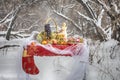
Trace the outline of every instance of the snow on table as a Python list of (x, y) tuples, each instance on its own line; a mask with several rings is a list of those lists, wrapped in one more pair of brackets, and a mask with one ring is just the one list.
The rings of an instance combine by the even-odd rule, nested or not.
[[(26, 73), (30, 74), (28, 79), (30, 78), (38, 80), (48, 80), (46, 79), (53, 80), (78, 80), (82, 80), (84, 76), (86, 68), (86, 66), (88, 62), (88, 57), (89, 55), (87, 46), (82, 43), (81, 44), (69, 45), (44, 45), (38, 44), (32, 45), (31, 46), (32, 42), (28, 44), (26, 48), (27, 50), (27, 56), (23, 56), (22, 64), (23, 68)], [(33, 58), (34, 56), (34, 60)]]

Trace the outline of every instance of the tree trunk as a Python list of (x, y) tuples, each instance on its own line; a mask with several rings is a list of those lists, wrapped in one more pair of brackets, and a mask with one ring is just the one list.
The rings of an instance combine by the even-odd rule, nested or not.
[(12, 20), (10, 21), (8, 31), (7, 29), (6, 40), (9, 40), (10, 38), (11, 33), (13, 26), (14, 23), (17, 17), (18, 12), (19, 14), (20, 8), (21, 7), (18, 7), (13, 14), (14, 16)]

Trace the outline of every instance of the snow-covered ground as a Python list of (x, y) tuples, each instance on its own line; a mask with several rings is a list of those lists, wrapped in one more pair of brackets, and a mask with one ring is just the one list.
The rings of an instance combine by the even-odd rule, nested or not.
[[(0, 72), (0, 80), (31, 80), (48, 80), (46, 79), (53, 80), (72, 80), (76, 79), (82, 80), (84, 76), (85, 72), (86, 66), (88, 59), (85, 58), (88, 57), (88, 52), (87, 54), (83, 54), (87, 52), (88, 51), (84, 51), (82, 56), (82, 53), (80, 57), (75, 56), (73, 57), (66, 57), (60, 56), (56, 57), (42, 57), (36, 56), (34, 57), (35, 63), (39, 69), (40, 71), (41, 72), (37, 75), (29, 75), (24, 72), (21, 66), (22, 66), (21, 63), (23, 47), (28, 41), (29, 43), (30, 38), (26, 39), (16, 40), (7, 41), (3, 39), (0, 39), (1, 40), (0, 43), (1, 44), (0, 47), (4, 46), (5, 45), (21, 45), (18, 47), (14, 47), (4, 48), (0, 50)], [(82, 61), (81, 63), (79, 62)], [(84, 47), (83, 49), (85, 49)], [(83, 62), (84, 61), (86, 62)]]
[[(20, 53), (22, 52), (20, 51), (24, 50), (20, 47), (8, 47), (10, 48), (6, 48), (0, 49), (0, 80), (25, 80), (26, 76), (21, 67), (21, 66), (20, 62), (22, 58)], [(4, 46), (5, 45), (17, 45), (21, 44), (21, 42), (16, 40), (10, 41), (6, 41), (5, 39), (1, 38), (0, 41), (0, 47)]]
[[(22, 45), (19, 47), (15, 47), (0, 49), (0, 80), (48, 80), (46, 79), (53, 80), (65, 80), (68, 75), (70, 75), (70, 73), (72, 70), (72, 66), (74, 62), (74, 58), (68, 57), (35, 57), (35, 62), (40, 70), (40, 73), (42, 74), (34, 75), (27, 75), (22, 69), (21, 64), (22, 54), (21, 54), (23, 50), (23, 44), (21, 44), (23, 40), (19, 40), (5, 41), (5, 40), (1, 38), (0, 41), (0, 47), (6, 44)], [(88, 43), (90, 50), (90, 60), (89, 65), (87, 65), (85, 80), (119, 80), (120, 78), (120, 46), (117, 45), (117, 41), (113, 40), (112, 40), (105, 42), (100, 43), (99, 41), (94, 42), (89, 40)], [(84, 71), (80, 73), (80, 71), (78, 71), (78, 75), (76, 74), (71, 74), (72, 77), (70, 77), (71, 78), (66, 80), (72, 80), (72, 78), (74, 76), (78, 77), (74, 80), (81, 80), (80, 78), (82, 73), (84, 76)], [(78, 68), (83, 68), (83, 70), (85, 70), (84, 67), (86, 67), (86, 64), (82, 64), (81, 66), (78, 66)]]

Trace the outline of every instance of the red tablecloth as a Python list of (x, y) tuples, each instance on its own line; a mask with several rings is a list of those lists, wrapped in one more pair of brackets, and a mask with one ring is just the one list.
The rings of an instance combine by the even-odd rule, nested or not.
[[(44, 44), (43, 46), (37, 45), (33, 42), (29, 44), (29, 46), (28, 44), (26, 48), (24, 48), (24, 52), (26, 49), (27, 56), (23, 56), (22, 58), (22, 66), (24, 71), (29, 74), (34, 74), (34, 75), (39, 73), (40, 72), (36, 66), (34, 62), (34, 56), (70, 56), (71, 58), (72, 54), (68, 53), (60, 54), (58, 54), (49, 50), (44, 47)], [(53, 48), (63, 50), (67, 48), (68, 47), (75, 46), (75, 43), (74, 45), (70, 44), (72, 45), (51, 45)], [(71, 47), (71, 52), (72, 50), (73, 52), (76, 47), (72, 48)], [(23, 51), (23, 55), (25, 54)]]

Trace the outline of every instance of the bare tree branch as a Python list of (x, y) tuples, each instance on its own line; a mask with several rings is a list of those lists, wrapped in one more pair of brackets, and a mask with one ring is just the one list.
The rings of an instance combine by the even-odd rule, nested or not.
[[(26, 32), (18, 31), (11, 31), (11, 36), (18, 37), (18, 38), (22, 38), (29, 37), (31, 35), (29, 34), (24, 33)], [(5, 36), (7, 32), (8, 31), (0, 31), (0, 36)]]
[(0, 24), (4, 24), (12, 20), (10, 19), (12, 18), (8, 18), (11, 16), (13, 12), (13, 10), (7, 14), (0, 22)]
[(97, 0), (103, 7), (106, 11), (109, 11), (110, 9), (111, 8), (107, 6), (103, 0)]
[(32, 24), (28, 29), (20, 29), (19, 32), (24, 32), (28, 31), (35, 26), (39, 26), (38, 25), (37, 23), (41, 20), (38, 20)]
[(61, 6), (63, 8), (72, 8), (77, 4), (69, 4), (71, 5)]
[(77, 26), (77, 22), (76, 24), (73, 20), (66, 16), (61, 13), (57, 12), (58, 11), (53, 10), (53, 12), (62, 17), (69, 21), (77, 28), (81, 31), (83, 30), (81, 28), (78, 24)]
[(85, 19), (89, 21), (93, 21), (93, 22), (95, 21), (91, 18), (87, 16), (86, 16), (78, 11), (76, 11), (79, 15), (85, 18)]
[(111, 4), (114, 6), (114, 10), (118, 15), (120, 12), (120, 10), (119, 10), (117, 5), (114, 3)]
[(12, 19), (10, 23), (9, 22), (9, 26), (6, 34), (6, 39), (9, 40), (10, 38), (11, 31), (15, 20), (17, 17), (18, 12), (20, 11), (20, 7), (18, 7), (14, 12), (12, 16)]
[(104, 12), (104, 10), (103, 8), (98, 16), (96, 24), (97, 26), (101, 27), (101, 24)]
[(108, 39), (108, 35), (106, 31), (104, 31), (106, 30), (101, 27), (101, 21), (103, 16), (104, 10), (102, 10), (98, 17), (95, 17), (95, 14), (93, 10), (89, 4), (88, 5), (87, 1), (81, 0), (82, 1), (78, 0), (76, 1), (78, 1), (84, 6), (88, 14), (90, 14), (90, 17), (92, 16), (92, 19), (82, 14), (79, 12), (77, 12), (79, 15), (92, 22), (93, 22), (99, 35), (101, 35), (99, 37), (101, 38), (99, 39), (106, 40)]
[(89, 17), (93, 19), (96, 19), (94, 13), (91, 8), (90, 5), (87, 4), (88, 0), (77, 0), (78, 2), (82, 4), (82, 5), (85, 9)]
[(110, 29), (112, 29), (111, 33), (113, 34), (110, 36), (116, 40), (120, 41), (120, 37), (119, 39), (120, 36), (119, 31), (120, 33), (119, 29), (120, 30), (119, 24), (120, 26), (120, 20), (118, 19), (120, 15), (120, 11), (117, 6), (117, 4), (114, 4), (116, 3), (112, 0), (108, 0), (109, 4), (109, 6), (106, 5), (104, 1), (98, 0), (97, 0), (100, 5), (102, 5), (105, 10), (106, 10), (107, 14), (111, 19), (111, 23), (110, 23), (112, 28)]

